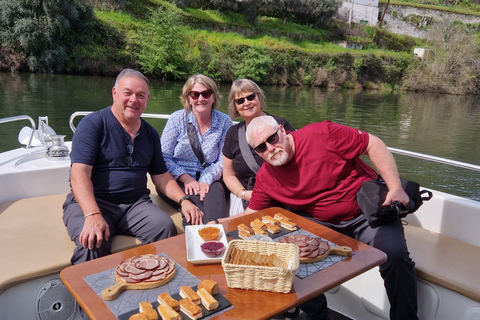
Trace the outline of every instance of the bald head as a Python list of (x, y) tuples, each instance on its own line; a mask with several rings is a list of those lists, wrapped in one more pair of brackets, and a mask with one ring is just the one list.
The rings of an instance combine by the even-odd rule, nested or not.
[(254, 137), (259, 137), (265, 132), (275, 132), (279, 129), (279, 125), (275, 119), (271, 116), (261, 116), (253, 119), (249, 124), (246, 130), (246, 138), (247, 142), (252, 148), (256, 147)]

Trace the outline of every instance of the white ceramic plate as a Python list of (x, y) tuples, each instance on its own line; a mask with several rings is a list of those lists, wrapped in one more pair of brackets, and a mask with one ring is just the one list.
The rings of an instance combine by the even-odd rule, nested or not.
[(195, 264), (202, 264), (221, 263), (224, 254), (228, 243), (225, 231), (224, 230), (223, 225), (220, 224), (208, 225), (210, 227), (215, 227), (221, 230), (218, 239), (214, 241), (219, 241), (224, 243), (225, 247), (222, 253), (215, 257), (211, 258), (204, 254), (201, 249), (201, 244), (205, 242), (198, 233), (198, 230), (207, 226), (202, 225), (193, 225), (185, 227), (186, 246), (187, 254), (187, 260)]

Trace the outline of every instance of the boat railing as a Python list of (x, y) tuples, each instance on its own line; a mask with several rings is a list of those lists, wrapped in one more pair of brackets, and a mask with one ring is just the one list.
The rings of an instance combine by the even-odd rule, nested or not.
[(480, 165), (477, 165), (459, 161), (449, 159), (430, 155), (420, 153), (401, 149), (391, 147), (387, 147), (390, 151), (390, 152), (398, 154), (430, 161), (433, 162), (445, 164), (453, 166), (467, 169), (480, 172)]
[[(446, 164), (457, 167), (464, 168), (480, 172), (480, 165), (476, 165), (472, 164), (440, 157), (410, 151), (391, 147), (387, 147), (390, 151), (390, 152), (417, 158), (433, 162)], [(78, 116), (85, 116), (93, 111), (80, 111), (72, 114), (70, 118), (69, 125), (73, 132), (75, 132), (75, 127), (73, 123), (74, 118)], [(163, 119), (168, 120), (170, 117), (170, 115), (145, 113), (141, 116), (145, 118)]]
[[(93, 112), (94, 111), (77, 111), (79, 112), (74, 112), (70, 117), (69, 121), (69, 125), (73, 133), (76, 131), (76, 128), (74, 124), (73, 125), (73, 120), (78, 116), (85, 116)], [(143, 118), (162, 119), (168, 120), (170, 117), (170, 115), (160, 114), (143, 113), (141, 117)]]
[(27, 149), (31, 147), (31, 145), (36, 128), (35, 122), (34, 121), (30, 116), (26, 115), (22, 115), (18, 116), (9, 117), (1, 119), (0, 120), (0, 124), (5, 123), (16, 121), (27, 120), (29, 120), (31, 124), (31, 130), (26, 147)]

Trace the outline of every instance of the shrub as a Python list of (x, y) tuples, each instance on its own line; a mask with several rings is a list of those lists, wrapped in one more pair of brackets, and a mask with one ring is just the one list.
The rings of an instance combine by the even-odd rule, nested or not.
[(417, 60), (415, 64), (411, 66), (407, 75), (404, 80), (403, 84), (405, 89), (427, 92), (432, 92), (458, 94), (480, 94), (480, 59), (478, 55), (480, 48), (476, 35), (469, 32), (467, 28), (463, 25), (445, 20), (435, 24), (431, 33), (432, 37), (431, 41), (427, 48), (431, 50), (432, 54), (430, 58), (425, 61), (421, 60)]
[(140, 32), (142, 41), (138, 44), (140, 48), (138, 54), (138, 62), (143, 72), (159, 78), (170, 79), (181, 79), (186, 75), (185, 68), (186, 63), (184, 50), (185, 44), (182, 32), (181, 15), (175, 11), (167, 9), (164, 7), (160, 7), (152, 11), (148, 24)]
[(23, 0), (0, 0), (1, 13), (0, 18), (0, 45), (4, 50), (16, 53), (17, 59), (9, 59), (5, 56), (0, 57), (0, 65), (12, 70), (28, 70), (34, 72), (62, 72), (68, 60), (72, 47), (78, 43), (88, 39), (88, 34), (93, 31), (94, 21), (93, 8), (82, 0), (57, 0), (29, 1), (27, 5)]

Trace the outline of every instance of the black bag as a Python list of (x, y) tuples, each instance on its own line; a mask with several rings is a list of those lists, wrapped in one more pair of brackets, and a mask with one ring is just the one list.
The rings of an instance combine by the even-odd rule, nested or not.
[(401, 178), (402, 187), (410, 198), (410, 204), (408, 208), (398, 201), (394, 201), (388, 206), (383, 206), (382, 204), (385, 200), (388, 188), (385, 182), (379, 175), (377, 178), (363, 183), (361, 188), (357, 193), (357, 202), (361, 210), (372, 228), (387, 224), (400, 219), (418, 210), (418, 209), (423, 203), (423, 201), (427, 201), (431, 199), (433, 195), (431, 191), (425, 190), (420, 190), (420, 187), (418, 183)]

